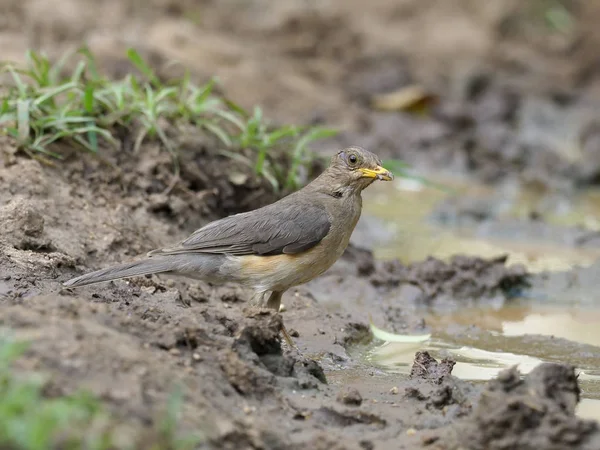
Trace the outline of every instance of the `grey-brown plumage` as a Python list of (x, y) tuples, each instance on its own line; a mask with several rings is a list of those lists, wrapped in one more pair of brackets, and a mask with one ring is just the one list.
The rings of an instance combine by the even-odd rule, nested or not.
[(350, 147), (334, 155), (328, 168), (310, 184), (272, 204), (249, 212), (234, 215), (210, 223), (199, 229), (176, 246), (152, 251), (143, 260), (119, 265), (80, 276), (65, 282), (65, 286), (79, 286), (121, 278), (158, 273), (173, 273), (217, 283), (235, 282), (253, 289), (258, 297), (271, 292), (266, 306), (279, 310), (282, 293), (291, 287), (307, 282), (326, 271), (342, 254), (359, 219), (362, 207), (361, 192), (375, 180), (389, 180), (393, 178), (390, 172), (382, 168), (380, 159), (372, 153), (357, 147)]

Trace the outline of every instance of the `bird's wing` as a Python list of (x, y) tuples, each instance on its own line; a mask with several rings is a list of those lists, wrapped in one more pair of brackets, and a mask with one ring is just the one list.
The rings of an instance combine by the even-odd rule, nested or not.
[(328, 233), (331, 225), (329, 216), (324, 206), (312, 203), (279, 202), (250, 212), (233, 215), (213, 222), (197, 230), (185, 240), (175, 247), (153, 251), (149, 255), (165, 255), (194, 252), (203, 253), (217, 253), (235, 255), (261, 255), (296, 254), (307, 250), (318, 244)]

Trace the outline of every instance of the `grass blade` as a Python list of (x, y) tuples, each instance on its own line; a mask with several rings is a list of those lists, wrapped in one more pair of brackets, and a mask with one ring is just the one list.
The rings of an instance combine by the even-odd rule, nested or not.
[(245, 119), (247, 120), (250, 116), (248, 112), (243, 108), (239, 105), (231, 100), (225, 97), (224, 96), (223, 100), (228, 109), (239, 115)]
[(261, 148), (258, 153), (255, 164), (254, 169), (256, 174), (260, 175), (264, 174), (263, 169), (266, 157), (266, 152), (267, 154), (266, 148)]
[(35, 106), (39, 106), (51, 99), (65, 92), (76, 88), (76, 84), (74, 82), (70, 82), (49, 90), (44, 94), (38, 97), (33, 103)]
[(27, 96), (27, 90), (28, 90), (27, 86), (22, 80), (15, 69), (9, 66), (7, 69), (11, 75), (11, 76), (17, 87), (19, 94), (19, 96), (23, 98)]
[(232, 141), (230, 137), (221, 127), (216, 124), (208, 122), (203, 122), (205, 123), (198, 124), (205, 128), (217, 137), (225, 146), (230, 147), (232, 146)]
[(127, 55), (129, 59), (140, 72), (156, 87), (160, 87), (161, 84), (154, 72), (146, 63), (139, 53), (133, 48), (129, 48), (127, 51)]
[(17, 118), (18, 136), (18, 140), (21, 145), (25, 144), (29, 140), (30, 132), (30, 121), (29, 108), (30, 102), (26, 100), (19, 100), (17, 103)]
[[(150, 66), (134, 48), (127, 49), (128, 59), (142, 75), (137, 77), (129, 74), (117, 81), (100, 76), (92, 53), (84, 46), (77, 50), (80, 58), (70, 74), (64, 73), (66, 59), (76, 53), (69, 53), (54, 64), (43, 54), (32, 51), (27, 53), (27, 65), (24, 71), (8, 64), (0, 66), (13, 80), (0, 98), (0, 122), (4, 125), (3, 133), (14, 137), (27, 155), (36, 158), (35, 152), (58, 158), (57, 154), (48, 148), (61, 139), (95, 153), (100, 152), (104, 143), (118, 144), (112, 133), (116, 128), (125, 127), (135, 134), (135, 151), (139, 150), (146, 137), (159, 137), (163, 147), (171, 154), (175, 173), (179, 171), (177, 150), (167, 136), (169, 128), (194, 123), (205, 132), (214, 135), (229, 152), (226, 156), (243, 162), (267, 180), (277, 191), (286, 179), (295, 186), (298, 167), (309, 163), (315, 155), (306, 156), (306, 148), (310, 142), (336, 133), (318, 128), (300, 128), (292, 125), (270, 128), (260, 107), (254, 107), (250, 113), (215, 90), (219, 80), (215, 78), (200, 86), (194, 85), (188, 71), (183, 78), (163, 84)], [(282, 150), (287, 152), (284, 165), (272, 152)], [(235, 149), (252, 151), (252, 158), (236, 153)], [(290, 173), (285, 172), (290, 160)]]
[(94, 111), (94, 105), (95, 99), (94, 94), (95, 88), (92, 84), (88, 84), (85, 88), (83, 101), (83, 105), (86, 112), (91, 115)]
[(291, 165), (290, 169), (289, 169), (285, 184), (287, 188), (292, 188), (296, 187), (296, 177), (298, 168), (301, 163), (307, 147), (310, 143), (314, 141), (331, 137), (337, 135), (337, 130), (319, 127), (308, 130), (300, 139), (299, 139), (294, 148)]
[(96, 81), (100, 80), (100, 76), (97, 67), (96, 62), (94, 57), (87, 46), (84, 46), (77, 51), (86, 58), (86, 65), (88, 72), (92, 75), (92, 79)]

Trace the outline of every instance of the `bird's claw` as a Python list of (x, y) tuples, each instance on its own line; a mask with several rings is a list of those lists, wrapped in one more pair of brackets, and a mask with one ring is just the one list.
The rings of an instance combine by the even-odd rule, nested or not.
[(298, 349), (296, 345), (293, 341), (291, 337), (287, 331), (284, 325), (282, 325), (281, 332), (288, 346), (292, 349), (298, 350)]

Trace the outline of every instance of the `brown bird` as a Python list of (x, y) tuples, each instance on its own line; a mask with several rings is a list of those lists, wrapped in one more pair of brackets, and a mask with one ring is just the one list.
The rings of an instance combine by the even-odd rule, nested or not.
[[(83, 275), (65, 282), (64, 286), (74, 287), (117, 279), (159, 273), (171, 273), (218, 284), (233, 282), (253, 289), (257, 300), (264, 301), (265, 295), (271, 292), (265, 306), (279, 311), (282, 294), (290, 288), (307, 282), (324, 273), (342, 254), (348, 245), (352, 233), (361, 215), (362, 205), (361, 192), (376, 180), (393, 180), (392, 174), (381, 166), (381, 161), (375, 154), (358, 147), (349, 147), (332, 156), (329, 166), (321, 175), (301, 189), (267, 206), (214, 221), (197, 230), (186, 239), (173, 247), (151, 251), (145, 259), (111, 267)], [(284, 327), (283, 335), (291, 346), (291, 341)]]

